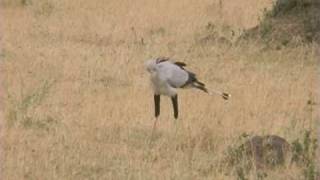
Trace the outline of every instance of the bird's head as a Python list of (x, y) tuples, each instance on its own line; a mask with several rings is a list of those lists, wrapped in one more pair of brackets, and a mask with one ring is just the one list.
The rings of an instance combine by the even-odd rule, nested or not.
[(149, 59), (151, 60), (147, 60), (145, 63), (146, 70), (150, 73), (152, 73), (156, 72), (156, 60), (154, 59)]

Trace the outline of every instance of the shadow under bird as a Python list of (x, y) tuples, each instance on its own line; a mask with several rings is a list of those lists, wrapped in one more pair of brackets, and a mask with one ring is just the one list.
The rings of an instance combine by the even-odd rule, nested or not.
[(163, 57), (159, 57), (159, 58), (147, 60), (145, 64), (147, 70), (151, 76), (151, 82), (154, 92), (154, 96), (155, 114), (156, 120), (160, 113), (160, 95), (168, 96), (171, 97), (174, 113), (174, 118), (177, 119), (178, 117), (178, 103), (177, 88), (195, 88), (200, 90), (211, 95), (213, 93), (217, 94), (221, 96), (226, 100), (230, 97), (230, 94), (222, 92), (215, 90), (208, 91), (208, 90), (205, 86), (205, 84), (199, 81), (194, 73), (189, 71), (185, 69), (186, 64), (182, 62), (172, 62), (169, 58)]

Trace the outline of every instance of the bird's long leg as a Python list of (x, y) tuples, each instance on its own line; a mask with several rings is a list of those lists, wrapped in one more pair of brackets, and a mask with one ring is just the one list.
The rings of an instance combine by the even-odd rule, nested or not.
[(151, 137), (151, 141), (153, 139), (154, 133), (156, 129), (156, 125), (157, 123), (158, 117), (155, 117), (155, 119), (152, 130)]
[(155, 131), (158, 118), (158, 117), (160, 113), (160, 95), (155, 94), (154, 97), (155, 113), (155, 120), (153, 125), (151, 138), (153, 137), (154, 131)]
[(173, 106), (174, 114), (174, 118), (177, 119), (178, 117), (178, 96), (176, 95), (172, 97), (171, 98)]
[(155, 117), (155, 118), (152, 130), (149, 142), (150, 146), (151, 145), (153, 141), (155, 132), (156, 131), (156, 127), (158, 119), (158, 117)]
[(154, 94), (154, 98), (155, 112), (155, 117), (157, 118), (159, 116), (160, 112), (160, 95)]

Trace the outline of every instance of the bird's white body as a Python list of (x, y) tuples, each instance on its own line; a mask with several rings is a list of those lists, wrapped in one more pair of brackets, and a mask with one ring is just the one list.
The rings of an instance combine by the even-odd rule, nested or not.
[(151, 79), (153, 89), (155, 94), (159, 95), (174, 96), (176, 93), (177, 95), (176, 89), (170, 86), (164, 78), (162, 78), (156, 74), (152, 74)]
[(183, 86), (187, 81), (188, 79), (188, 73), (184, 70), (182, 69), (178, 66), (168, 61), (166, 61), (158, 63), (154, 59), (147, 61), (146, 66), (151, 75), (151, 80), (153, 88), (155, 94), (162, 95), (171, 96), (171, 97), (177, 94), (177, 92), (176, 88)]

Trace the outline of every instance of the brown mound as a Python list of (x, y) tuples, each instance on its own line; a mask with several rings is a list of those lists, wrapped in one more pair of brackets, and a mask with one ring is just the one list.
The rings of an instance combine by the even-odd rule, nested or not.
[(286, 161), (289, 153), (290, 151), (290, 146), (288, 142), (283, 138), (275, 135), (269, 135), (265, 136), (255, 136), (251, 138), (244, 143), (244, 147), (247, 154), (247, 155), (253, 159), (253, 162), (256, 168), (259, 169), (267, 167), (271, 168), (279, 165), (283, 165)]

